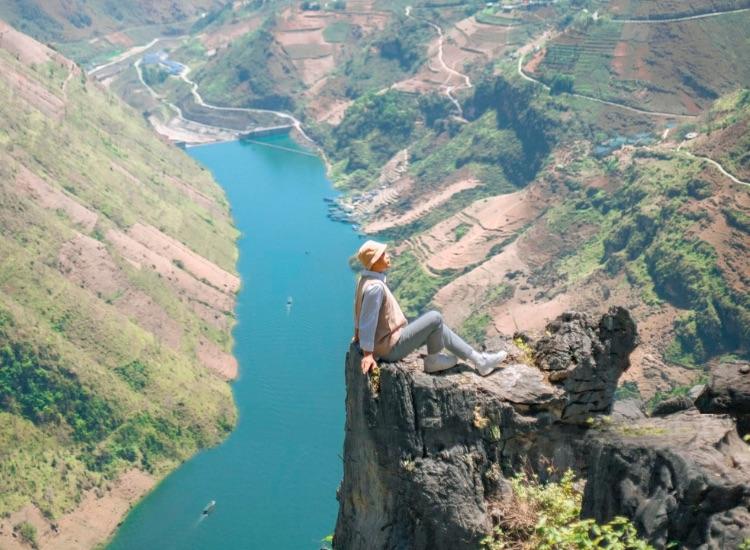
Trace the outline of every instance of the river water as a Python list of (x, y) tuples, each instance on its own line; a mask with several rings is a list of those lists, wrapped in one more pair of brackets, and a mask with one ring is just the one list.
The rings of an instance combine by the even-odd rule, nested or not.
[[(350, 226), (329, 221), (324, 197), (335, 196), (318, 158), (266, 146), (272, 145), (298, 149), (288, 138), (266, 138), (263, 145), (233, 142), (191, 148), (188, 153), (208, 168), (226, 191), (237, 227), (241, 230), (239, 268), (243, 286), (238, 298), (235, 354), (240, 364), (240, 376), (233, 386), (240, 417), (237, 427), (221, 446), (200, 453), (169, 476), (130, 513), (109, 547), (113, 549), (270, 549), (281, 550), (320, 549), (322, 539), (334, 531), (337, 508), (335, 493), (342, 474), (341, 454), (344, 422), (343, 361), (352, 330), (351, 307), (354, 279), (346, 261), (361, 242)], [(201, 520), (201, 510), (211, 499), (216, 501), (215, 511)]]

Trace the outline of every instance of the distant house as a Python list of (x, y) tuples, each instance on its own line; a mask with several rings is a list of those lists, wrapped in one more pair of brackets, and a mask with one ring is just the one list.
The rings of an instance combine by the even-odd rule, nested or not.
[(182, 64), (169, 59), (168, 54), (162, 50), (159, 51), (145, 54), (142, 59), (143, 65), (158, 65), (162, 67), (171, 75), (177, 76), (183, 72), (186, 67)]

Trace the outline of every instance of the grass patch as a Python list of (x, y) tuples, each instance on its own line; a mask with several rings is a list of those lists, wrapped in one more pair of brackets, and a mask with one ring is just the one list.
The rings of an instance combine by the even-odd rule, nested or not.
[(461, 335), (470, 343), (475, 345), (485, 343), (487, 328), (490, 324), (492, 320), (491, 316), (486, 313), (482, 313), (474, 312), (462, 323), (460, 331)]
[(434, 277), (426, 273), (415, 256), (411, 252), (406, 252), (397, 257), (389, 273), (389, 284), (398, 300), (405, 315), (410, 318), (416, 317), (423, 313), (437, 290), (447, 283), (447, 277)]
[(326, 26), (323, 32), (323, 36), (326, 42), (331, 43), (341, 43), (346, 41), (350, 34), (352, 28), (351, 24), (345, 21), (336, 21)]
[(508, 548), (551, 550), (559, 548), (601, 548), (604, 540), (608, 548), (626, 548), (636, 550), (653, 550), (648, 543), (639, 539), (634, 525), (626, 518), (618, 517), (601, 526), (591, 519), (581, 519), (582, 492), (577, 488), (573, 471), (567, 471), (558, 482), (542, 483), (535, 477), (518, 474), (510, 480), (512, 495), (500, 504), (500, 524), (479, 543), (482, 550), (502, 550)]
[(468, 232), (471, 229), (472, 225), (467, 223), (461, 223), (454, 228), (454, 239), (456, 242), (462, 239)]

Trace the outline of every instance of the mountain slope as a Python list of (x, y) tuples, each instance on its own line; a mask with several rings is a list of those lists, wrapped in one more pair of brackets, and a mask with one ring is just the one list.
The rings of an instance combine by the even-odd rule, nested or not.
[[(0, 22), (0, 205), (0, 466), (0, 540), (0, 546), (13, 548), (12, 527), (26, 520), (35, 525), (41, 545), (87, 547), (106, 537), (128, 505), (165, 473), (200, 448), (218, 442), (234, 424), (235, 412), (226, 379), (234, 376), (237, 366), (231, 355), (234, 300), (240, 283), (235, 273), (236, 235), (223, 194), (207, 173), (176, 148), (156, 138), (139, 115), (86, 78), (73, 63)], [(111, 511), (90, 529), (78, 520), (99, 509)]]

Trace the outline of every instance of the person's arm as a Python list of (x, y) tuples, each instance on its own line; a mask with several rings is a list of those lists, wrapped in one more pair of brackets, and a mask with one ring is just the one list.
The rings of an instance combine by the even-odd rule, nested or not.
[(359, 336), (360, 347), (363, 352), (364, 356), (361, 363), (361, 368), (364, 375), (377, 365), (374, 356), (375, 334), (381, 306), (384, 298), (383, 286), (379, 284), (370, 284), (364, 293), (360, 312), (358, 336)]

